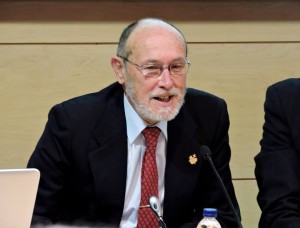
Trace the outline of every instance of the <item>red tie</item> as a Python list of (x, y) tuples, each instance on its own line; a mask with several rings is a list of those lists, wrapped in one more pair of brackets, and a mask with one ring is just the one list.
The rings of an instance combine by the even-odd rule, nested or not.
[(141, 176), (141, 197), (140, 206), (138, 214), (138, 228), (158, 228), (158, 220), (152, 211), (150, 207), (144, 207), (150, 203), (148, 201), (150, 196), (154, 195), (158, 197), (158, 174), (156, 162), (156, 149), (159, 133), (160, 135), (160, 129), (156, 127), (147, 127), (142, 132), (145, 138), (146, 142), (146, 148), (143, 160)]

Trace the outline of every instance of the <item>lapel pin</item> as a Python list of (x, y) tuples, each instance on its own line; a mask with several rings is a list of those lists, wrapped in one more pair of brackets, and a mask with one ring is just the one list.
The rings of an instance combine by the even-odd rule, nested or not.
[(198, 158), (197, 158), (196, 154), (192, 154), (194, 155), (190, 155), (189, 158), (189, 162), (191, 165), (195, 165), (197, 162)]

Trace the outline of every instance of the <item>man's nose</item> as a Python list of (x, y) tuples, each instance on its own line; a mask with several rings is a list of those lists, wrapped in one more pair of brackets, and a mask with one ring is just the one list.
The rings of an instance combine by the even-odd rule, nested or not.
[(169, 67), (163, 67), (162, 74), (161, 72), (160, 79), (160, 86), (162, 86), (166, 88), (167, 89), (171, 88), (172, 87), (174, 83), (173, 78), (170, 72)]

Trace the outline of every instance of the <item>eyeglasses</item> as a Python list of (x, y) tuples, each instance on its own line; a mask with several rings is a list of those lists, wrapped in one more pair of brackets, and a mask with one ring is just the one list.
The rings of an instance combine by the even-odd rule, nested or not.
[(128, 62), (134, 66), (138, 69), (139, 69), (143, 76), (148, 78), (153, 77), (159, 77), (162, 73), (164, 69), (168, 69), (169, 71), (172, 76), (181, 76), (185, 75), (188, 71), (190, 65), (191, 65), (189, 61), (187, 60), (186, 60), (183, 62), (175, 63), (165, 67), (158, 64), (151, 64), (139, 65), (131, 61), (124, 57), (120, 56), (117, 56), (123, 59), (124, 61)]

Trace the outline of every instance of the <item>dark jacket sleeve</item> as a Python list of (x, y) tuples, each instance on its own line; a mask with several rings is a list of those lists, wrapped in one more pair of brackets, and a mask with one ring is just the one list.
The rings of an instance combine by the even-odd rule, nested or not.
[[(288, 228), (295, 228), (299, 227), (300, 221), (300, 160), (299, 151), (295, 147), (295, 130), (299, 125), (299, 118), (295, 112), (295, 107), (299, 105), (300, 100), (296, 101), (296, 97), (293, 91), (293, 87), (286, 86), (283, 90), (279, 84), (272, 86), (267, 90), (266, 99), (264, 107), (265, 111), (265, 122), (263, 128), (263, 137), (261, 141), (261, 152), (255, 158), (256, 165), (255, 172), (259, 189), (259, 193), (257, 199), (262, 212), (259, 224), (259, 228), (279, 228), (283, 227)], [(297, 138), (300, 139), (299, 128)], [(296, 122), (294, 117), (298, 119)]]
[[(116, 83), (102, 90), (102, 91), (73, 98), (55, 106), (50, 110), (47, 123), (43, 133), (28, 163), (28, 167), (40, 169), (41, 176), (32, 220), (32, 224), (62, 224), (79, 226), (112, 227), (119, 225), (122, 215), (126, 181), (127, 145), (125, 129), (124, 114), (120, 104), (123, 100), (123, 91), (121, 86)], [(107, 121), (112, 114), (115, 121)]]
[(70, 128), (67, 116), (63, 109), (62, 105), (57, 105), (49, 111), (48, 121), (44, 131), (28, 163), (28, 168), (33, 167), (39, 169), (42, 175), (41, 176), (33, 215), (32, 224), (42, 223), (43, 224), (51, 224), (59, 215), (60, 208), (59, 202), (62, 202), (62, 194), (66, 173), (68, 173), (69, 166), (67, 157), (67, 153), (70, 149), (71, 140), (70, 133)]

